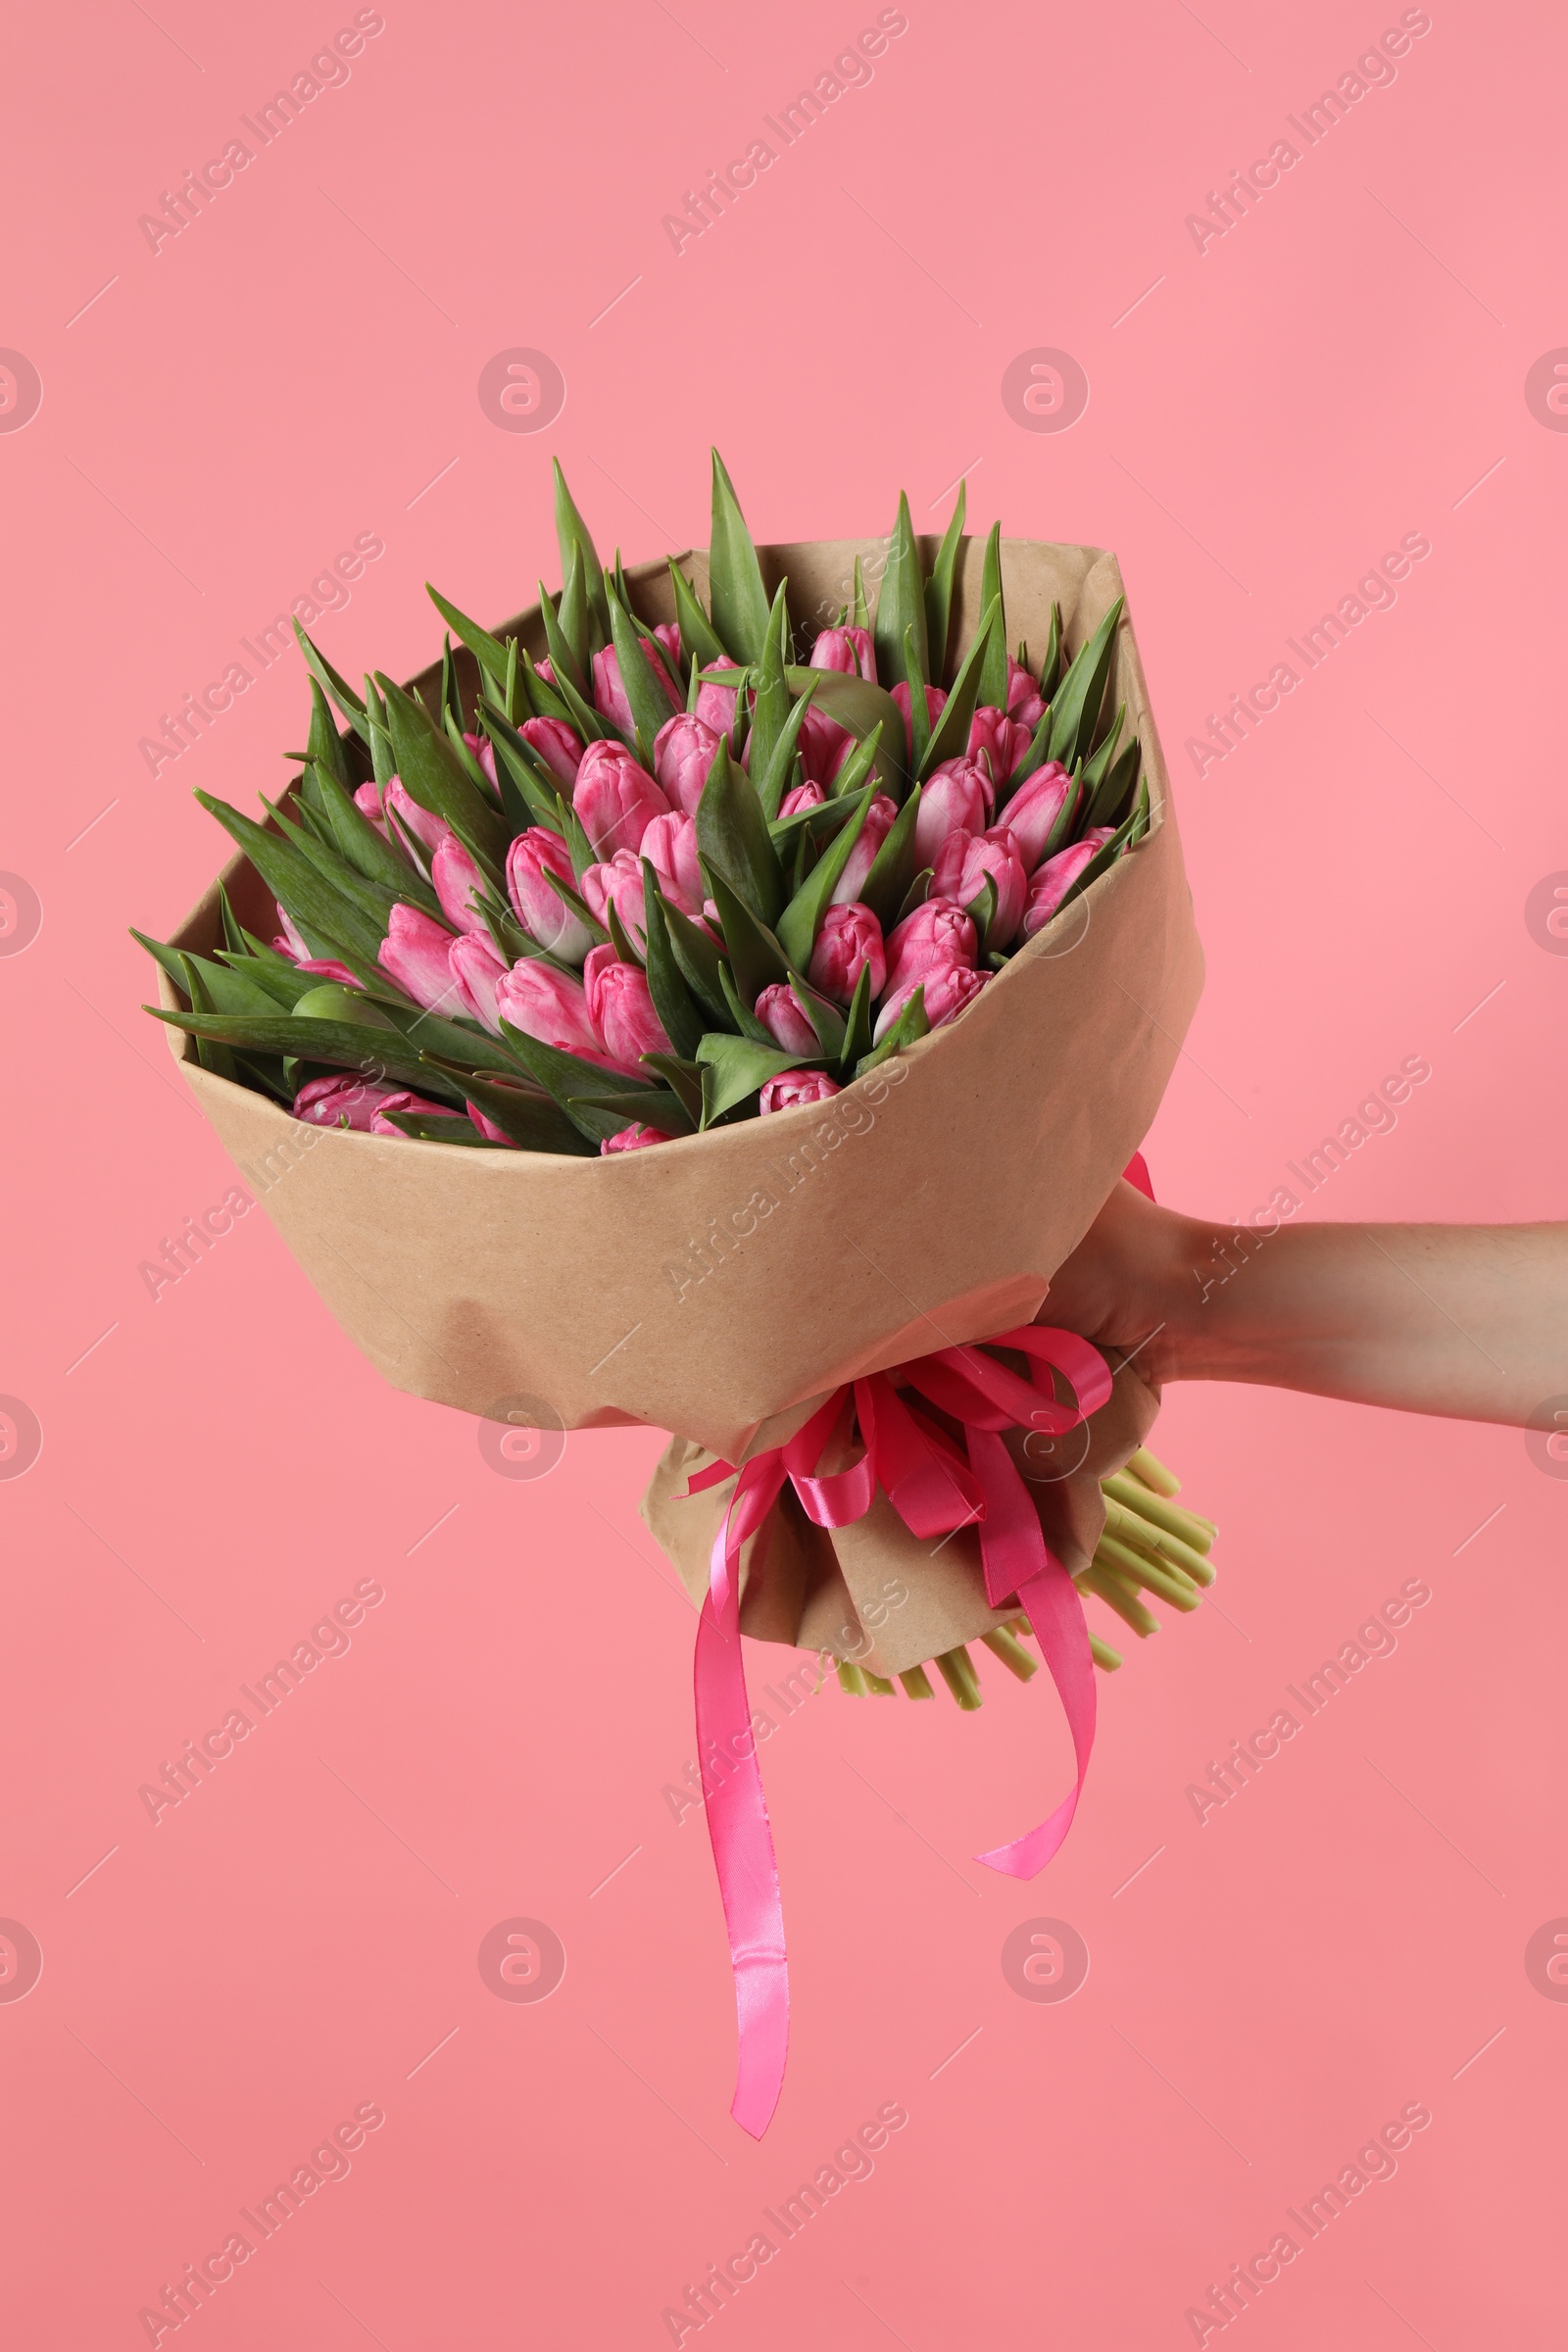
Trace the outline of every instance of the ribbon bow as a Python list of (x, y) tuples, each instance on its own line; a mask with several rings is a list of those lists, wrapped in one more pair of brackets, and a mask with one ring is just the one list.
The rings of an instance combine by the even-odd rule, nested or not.
[[(739, 2045), (733, 2118), (760, 2138), (774, 2113), (785, 2071), (789, 2017), (787, 1963), (776, 1860), (750, 1719), (739, 1630), (739, 1568), (742, 1545), (764, 1522), (788, 1479), (809, 1519), (827, 1529), (863, 1517), (880, 1487), (912, 1534), (923, 1541), (977, 1526), (988, 1603), (996, 1610), (1013, 1597), (1028, 1616), (1062, 1702), (1074, 1745), (1077, 1782), (1045, 1820), (1016, 1838), (975, 1857), (1000, 1873), (1031, 1879), (1051, 1860), (1070, 1828), (1092, 1752), (1096, 1718), (1094, 1669), (1081, 1600), (1069, 1574), (1048, 1545), (1028, 1492), (1000, 1432), (1018, 1426), (1058, 1436), (1104, 1404), (1112, 1390), (1109, 1369), (1098, 1350), (1071, 1331), (1030, 1325), (1003, 1333), (982, 1346), (949, 1348), (837, 1390), (789, 1442), (735, 1468), (722, 1460), (690, 1479), (689, 1494), (734, 1476), (737, 1484), (711, 1551), (710, 1580), (698, 1625), (694, 1676), (700, 1752), (713, 1740), (739, 1767), (704, 1797), (726, 1921), (736, 1990)], [(864, 1450), (848, 1468), (821, 1474), (821, 1456), (852, 1404)], [(963, 1429), (963, 1450), (898, 1393), (910, 1388)], [(1030, 1377), (1020, 1377), (987, 1349), (1013, 1349), (1029, 1359)], [(1056, 1402), (1050, 1372), (1059, 1372), (1074, 1392), (1073, 1405)]]

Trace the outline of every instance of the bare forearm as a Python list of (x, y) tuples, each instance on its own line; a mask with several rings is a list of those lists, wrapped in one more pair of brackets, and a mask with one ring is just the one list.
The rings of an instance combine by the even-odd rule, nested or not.
[(1249, 1381), (1402, 1409), (1522, 1426), (1547, 1398), (1568, 1395), (1568, 1226), (1287, 1225), (1268, 1235), (1179, 1218), (1166, 1227), (1169, 1319), (1155, 1346), (1163, 1378)]

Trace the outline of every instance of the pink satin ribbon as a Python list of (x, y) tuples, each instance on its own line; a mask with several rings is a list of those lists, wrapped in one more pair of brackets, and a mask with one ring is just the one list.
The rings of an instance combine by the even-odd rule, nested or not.
[[(988, 1600), (994, 1610), (1016, 1599), (1034, 1630), (1068, 1719), (1077, 1769), (1075, 1785), (1045, 1820), (1010, 1842), (975, 1857), (1001, 1873), (1028, 1879), (1044, 1868), (1067, 1835), (1082, 1789), (1094, 1741), (1096, 1705), (1093, 1663), (1081, 1601), (1067, 1570), (1047, 1545), (1033, 1503), (1000, 1433), (1017, 1426), (1061, 1435), (1100, 1408), (1111, 1395), (1110, 1371), (1097, 1349), (1069, 1331), (1029, 1325), (998, 1335), (985, 1346), (947, 1348), (835, 1392), (790, 1442), (735, 1468), (719, 1461), (689, 1481), (693, 1494), (734, 1475), (737, 1485), (712, 1547), (710, 1588), (699, 1620), (693, 1680), (701, 1753), (712, 1743), (737, 1767), (706, 1793), (705, 1803), (729, 1937), (737, 1999), (739, 2049), (733, 2118), (757, 2138), (770, 2122), (781, 2089), (788, 2045), (788, 1981), (779, 1882), (745, 1685), (739, 1626), (739, 1554), (790, 1481), (808, 1517), (822, 1527), (844, 1526), (864, 1515), (879, 1486), (913, 1535), (924, 1541), (977, 1526)], [(845, 1470), (820, 1475), (816, 1465), (852, 1401), (864, 1451)], [(906, 1385), (962, 1426), (964, 1450), (900, 1395), (895, 1383)], [(1030, 1360), (1031, 1377), (1019, 1377), (985, 1348), (1019, 1351)], [(1052, 1369), (1067, 1380), (1076, 1401), (1059, 1405), (1050, 1382)]]

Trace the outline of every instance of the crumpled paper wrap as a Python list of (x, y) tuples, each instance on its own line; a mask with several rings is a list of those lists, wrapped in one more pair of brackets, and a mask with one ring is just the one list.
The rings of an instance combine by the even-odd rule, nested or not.
[[(311, 1282), (353, 1342), (395, 1387), (474, 1414), (568, 1429), (644, 1423), (680, 1433), (649, 1494), (649, 1522), (684, 1572), (710, 1540), (718, 1496), (677, 1504), (682, 1440), (735, 1462), (793, 1434), (820, 1399), (847, 1380), (1037, 1318), (1053, 1272), (1078, 1242), (1152, 1122), (1201, 988), (1202, 968), (1167, 778), (1130, 621), (1122, 618), (1109, 689), (1142, 742), (1152, 806), (1150, 833), (1022, 950), (963, 1015), (831, 1100), (636, 1152), (592, 1159), (466, 1148), (308, 1127), (266, 1097), (201, 1069), (188, 1037), (168, 1033), (197, 1101)], [(847, 1607), (878, 1645), (863, 1660), (880, 1672), (924, 1659), (975, 1632), (979, 1562), (972, 1535), (917, 1560), (885, 1504), (828, 1546), (785, 1506), (748, 1592), (749, 1629), (833, 1646)], [(1009, 636), (1043, 650), (1054, 599), (1075, 651), (1123, 588), (1114, 557), (1094, 549), (1004, 540), (1002, 558)], [(855, 558), (879, 578), (885, 541), (768, 546), (760, 552), (769, 589), (787, 573), (793, 615), (827, 621), (846, 600)], [(246, 926), (270, 937), (272, 902), (246, 859), (234, 858), (221, 877)], [(955, 588), (955, 643), (964, 646), (977, 626), (983, 548), (966, 541)], [(216, 885), (174, 936), (174, 945), (210, 954), (220, 936)], [(639, 610), (651, 622), (674, 616), (662, 566), (630, 575)], [(871, 1627), (879, 1579), (911, 1582), (911, 1598)], [(544, 652), (537, 609), (501, 628)], [(1082, 1515), (1083, 1476), (1042, 1505)], [(706, 589), (701, 552), (680, 561)], [(164, 1004), (181, 1002), (161, 975)]]

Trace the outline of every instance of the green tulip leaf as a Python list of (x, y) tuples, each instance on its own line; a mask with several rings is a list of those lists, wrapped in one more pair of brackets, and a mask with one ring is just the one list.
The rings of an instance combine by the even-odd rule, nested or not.
[(761, 661), (767, 634), (770, 611), (757, 551), (723, 462), (714, 448), (712, 454), (712, 494), (709, 565), (712, 628), (731, 658), (748, 664)]

